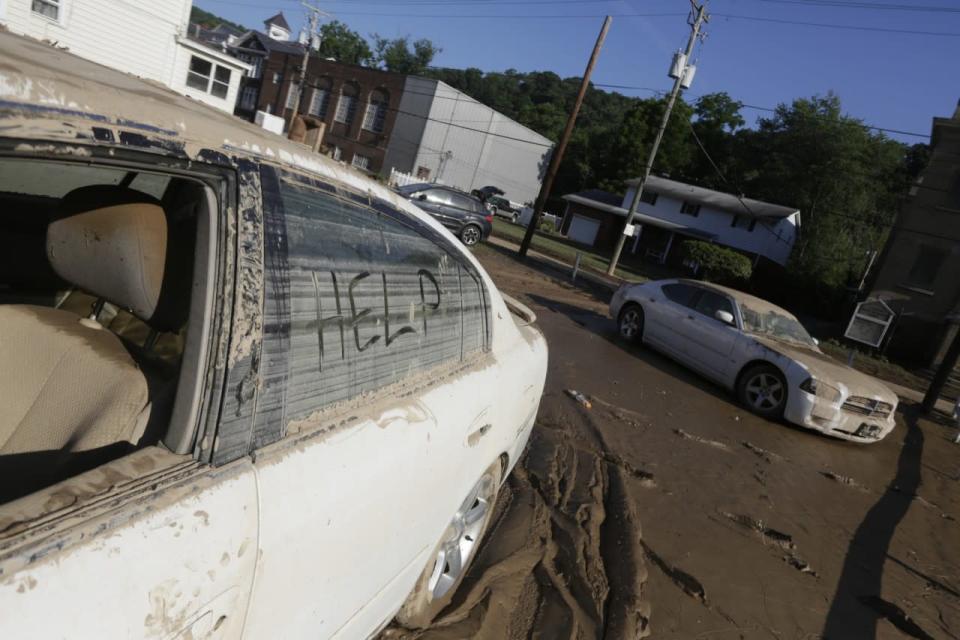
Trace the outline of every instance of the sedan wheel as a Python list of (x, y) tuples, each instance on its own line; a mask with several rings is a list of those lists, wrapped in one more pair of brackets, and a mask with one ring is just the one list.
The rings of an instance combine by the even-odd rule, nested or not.
[(625, 340), (632, 343), (638, 342), (642, 334), (644, 317), (642, 308), (635, 304), (631, 304), (623, 308), (619, 316), (618, 327), (620, 336)]
[(452, 518), (428, 564), (410, 595), (396, 617), (399, 622), (409, 628), (421, 628), (427, 626), (450, 602), (470, 563), (491, 520), (502, 473), (499, 459), (481, 477), (468, 494)]
[(474, 246), (481, 240), (481, 231), (476, 225), (468, 225), (461, 231), (460, 236), (462, 242), (467, 246)]
[(742, 375), (738, 388), (738, 395), (742, 403), (755, 414), (770, 418), (781, 417), (786, 403), (787, 393), (786, 383), (781, 373), (771, 365), (761, 365), (752, 368)]

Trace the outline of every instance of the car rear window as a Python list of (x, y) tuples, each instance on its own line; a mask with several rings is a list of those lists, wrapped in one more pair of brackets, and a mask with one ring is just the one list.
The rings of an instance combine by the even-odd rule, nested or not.
[[(351, 399), (422, 373), (438, 365), (463, 361), (488, 345), (487, 295), (480, 276), (466, 258), (429, 227), (381, 202), (372, 202), (365, 196), (355, 197), (313, 179), (294, 174), (285, 174), (279, 184), (279, 201), (285, 221), (289, 278), (288, 297), (290, 324), (290, 347), (287, 419), (302, 419), (320, 408)], [(274, 309), (279, 302), (267, 299), (265, 309)]]

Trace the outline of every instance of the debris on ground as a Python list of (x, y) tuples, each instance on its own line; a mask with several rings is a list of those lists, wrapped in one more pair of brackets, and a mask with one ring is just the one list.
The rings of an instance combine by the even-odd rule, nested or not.
[(583, 406), (588, 409), (592, 409), (592, 404), (590, 400), (585, 395), (578, 391), (570, 389), (567, 389), (565, 392), (573, 399)]

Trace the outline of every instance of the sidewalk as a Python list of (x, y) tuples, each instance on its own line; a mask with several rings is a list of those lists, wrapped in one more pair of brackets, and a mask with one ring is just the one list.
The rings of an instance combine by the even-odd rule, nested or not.
[[(881, 381), (887, 386), (896, 393), (899, 398), (903, 401), (907, 401), (919, 404), (923, 399), (925, 393), (886, 381)], [(941, 413), (948, 417), (952, 416), (954, 409), (954, 404), (950, 401), (945, 399), (941, 399), (936, 402), (935, 407), (936, 411)]]

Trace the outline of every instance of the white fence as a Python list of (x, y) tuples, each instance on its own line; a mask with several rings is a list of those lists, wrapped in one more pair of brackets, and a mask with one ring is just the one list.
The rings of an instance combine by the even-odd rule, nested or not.
[(398, 171), (392, 167), (388, 183), (392, 187), (400, 187), (412, 184), (421, 183), (425, 181), (414, 176), (414, 175)]

